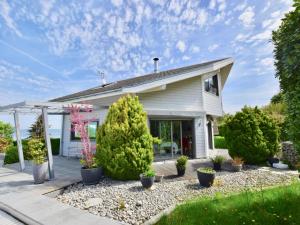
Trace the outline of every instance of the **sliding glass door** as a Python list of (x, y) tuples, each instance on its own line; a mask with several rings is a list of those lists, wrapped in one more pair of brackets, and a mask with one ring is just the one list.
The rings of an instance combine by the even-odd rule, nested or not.
[[(191, 125), (190, 128), (192, 128), (192, 121), (170, 120), (150, 120), (150, 131), (153, 137), (158, 137), (161, 141), (161, 143), (154, 146), (154, 153), (157, 160), (162, 159), (175, 158), (183, 154), (190, 156), (187, 151), (188, 145), (192, 146), (191, 145), (192, 136), (190, 134), (187, 141), (186, 125), (187, 123)], [(189, 142), (185, 146), (183, 142), (184, 140)], [(183, 123), (184, 125), (184, 131), (183, 128)]]

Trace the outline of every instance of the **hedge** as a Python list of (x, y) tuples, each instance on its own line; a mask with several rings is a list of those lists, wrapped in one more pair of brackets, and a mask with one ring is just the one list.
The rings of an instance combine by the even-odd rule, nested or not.
[[(17, 144), (16, 141), (14, 141), (12, 146), (9, 147), (5, 153), (4, 164), (10, 164), (19, 162), (18, 152), (17, 148)], [(52, 154), (54, 155), (58, 155), (59, 153), (60, 142), (60, 138), (51, 138), (50, 141), (51, 139)], [(25, 139), (21, 141), (23, 142), (22, 143), (24, 158), (26, 160), (31, 160), (28, 147), (28, 141), (29, 140)]]

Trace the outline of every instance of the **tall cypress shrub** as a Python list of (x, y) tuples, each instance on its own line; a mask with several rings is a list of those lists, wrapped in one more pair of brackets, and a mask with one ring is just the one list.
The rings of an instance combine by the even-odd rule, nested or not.
[(286, 14), (278, 30), (274, 31), (272, 38), (275, 47), (274, 51), (275, 57), (276, 75), (279, 79), (281, 88), (285, 97), (284, 99), (287, 105), (286, 116), (287, 114), (288, 134), (290, 139), (294, 144), (296, 149), (300, 154), (300, 0), (294, 0), (294, 10)]
[(140, 174), (148, 170), (150, 167), (153, 160), (153, 143), (158, 141), (157, 139), (152, 137), (147, 126), (147, 117), (142, 105), (139, 101), (137, 96), (132, 96), (128, 95), (121, 98), (116, 102), (110, 106), (106, 119), (103, 125), (100, 126), (97, 131), (97, 144), (96, 157), (99, 163), (104, 168), (105, 174), (115, 179), (126, 180), (138, 179)]

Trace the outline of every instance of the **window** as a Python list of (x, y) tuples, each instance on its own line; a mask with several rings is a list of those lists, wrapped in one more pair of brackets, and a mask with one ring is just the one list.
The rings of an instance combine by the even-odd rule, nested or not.
[[(88, 126), (88, 130), (89, 138), (93, 140), (96, 139), (96, 134), (97, 128), (99, 124), (99, 122), (97, 121), (91, 121), (93, 122), (89, 122), (87, 126)], [(72, 124), (71, 126), (71, 140), (80, 140), (80, 136), (78, 132), (74, 130), (74, 126)]]
[(205, 83), (205, 91), (209, 92), (218, 96), (219, 95), (218, 84), (218, 76), (216, 75), (213, 76), (205, 80), (204, 85)]

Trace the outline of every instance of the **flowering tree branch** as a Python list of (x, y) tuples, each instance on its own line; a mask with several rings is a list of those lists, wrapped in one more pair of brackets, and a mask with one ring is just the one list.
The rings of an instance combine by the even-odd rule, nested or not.
[[(91, 168), (95, 166), (95, 160), (94, 156), (95, 150), (95, 146), (92, 146), (89, 136), (88, 131), (88, 123), (94, 119), (88, 119), (84, 114), (80, 113), (81, 109), (83, 109), (78, 106), (72, 105), (71, 106), (67, 108), (70, 114), (70, 119), (71, 123), (73, 126), (73, 131), (78, 132), (82, 145), (83, 148), (81, 152), (82, 154), (82, 158), (81, 162), (85, 168)], [(83, 110), (85, 112), (92, 112), (92, 110), (90, 107), (86, 106)]]

